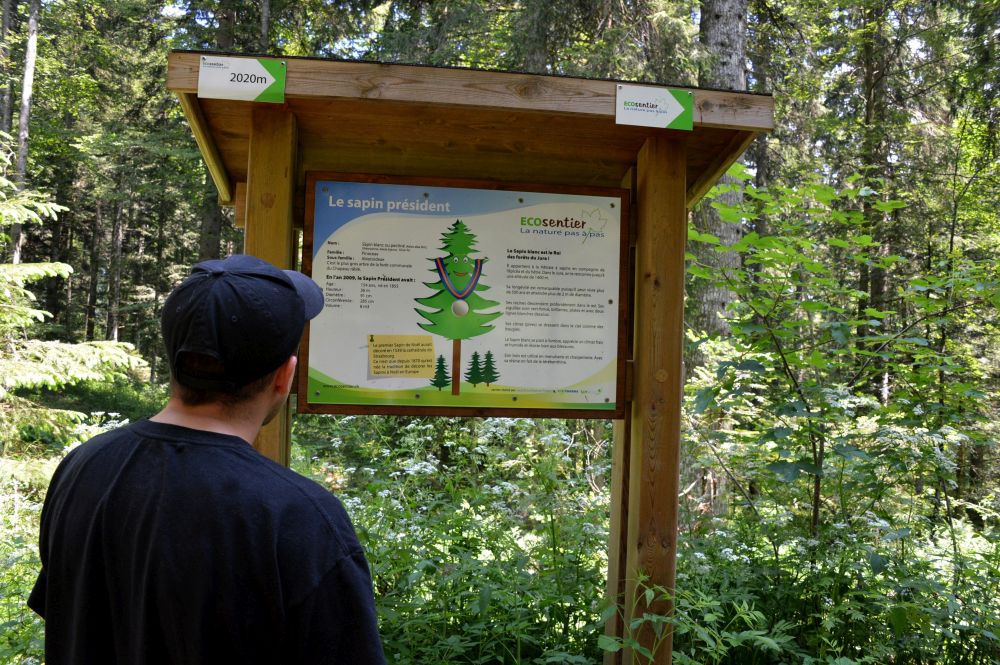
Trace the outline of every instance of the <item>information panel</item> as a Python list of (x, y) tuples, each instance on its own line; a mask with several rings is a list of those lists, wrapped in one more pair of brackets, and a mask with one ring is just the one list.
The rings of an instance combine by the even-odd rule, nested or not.
[(395, 413), (548, 415), (563, 417), (614, 417), (620, 415), (623, 403), (625, 294), (623, 262), (627, 245), (627, 190), (579, 188), (539, 191), (525, 184), (508, 190), (478, 183), (435, 182), (337, 174), (310, 174), (307, 180), (305, 268), (325, 292), (325, 309), (310, 325), (302, 360), (298, 394), (300, 411), (338, 413)]

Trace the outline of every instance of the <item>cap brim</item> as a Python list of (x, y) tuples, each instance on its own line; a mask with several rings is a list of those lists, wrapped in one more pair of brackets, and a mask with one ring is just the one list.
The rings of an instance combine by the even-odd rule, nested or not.
[(320, 313), (324, 306), (324, 297), (323, 292), (319, 285), (309, 277), (299, 272), (291, 270), (283, 270), (285, 274), (291, 281), (304, 304), (304, 313), (307, 321), (312, 319)]

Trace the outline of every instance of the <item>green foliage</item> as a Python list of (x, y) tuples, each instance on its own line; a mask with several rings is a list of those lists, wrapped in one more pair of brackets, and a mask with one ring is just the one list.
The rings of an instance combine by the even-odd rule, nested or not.
[(390, 663), (597, 663), (597, 631), (591, 626), (598, 619), (606, 566), (607, 426), (602, 423), (508, 419), (381, 418), (325, 418), (300, 416), (295, 420), (296, 466), (338, 491), (356, 524), (372, 566), (382, 634)]
[[(723, 209), (727, 217), (771, 230), (767, 236), (750, 231), (729, 248), (697, 234), (692, 240), (741, 254), (743, 266), (718, 275), (692, 264), (691, 275), (730, 289), (737, 297), (728, 314), (732, 337), (722, 341), (691, 335), (707, 360), (689, 381), (689, 437), (700, 464), (721, 467), (732, 490), (733, 512), (720, 530), (692, 516), (693, 532), (678, 571), (678, 587), (690, 594), (692, 585), (716, 602), (748, 603), (792, 635), (802, 662), (882, 663), (889, 662), (991, 663), (1000, 660), (997, 545), (995, 497), (971, 504), (969, 488), (959, 483), (963, 456), (977, 445), (992, 445), (991, 406), (996, 399), (977, 378), (976, 347), (960, 343), (951, 332), (973, 310), (982, 318), (996, 318), (1000, 287), (993, 261), (959, 255), (907, 276), (900, 269), (903, 258), (889, 254), (867, 231), (866, 206), (889, 212), (905, 209), (900, 202), (878, 197), (876, 189), (855, 178), (841, 190), (817, 180), (795, 188), (745, 186), (743, 205)], [(857, 288), (859, 274), (892, 269), (899, 275), (892, 310), (871, 308), (868, 292)], [(990, 525), (984, 532), (974, 530), (966, 514)]]
[[(83, 414), (40, 406), (13, 394), (17, 390), (44, 388), (57, 389), (89, 380), (106, 380), (118, 374), (137, 369), (142, 361), (134, 356), (130, 345), (110, 342), (93, 342), (77, 344), (37, 339), (34, 327), (51, 316), (36, 306), (36, 297), (27, 286), (41, 280), (66, 278), (73, 272), (71, 267), (63, 263), (0, 264), (0, 397), (0, 449), (5, 455), (30, 449), (38, 443), (52, 444), (58, 441), (63, 445), (76, 440), (74, 433), (84, 418)], [(7, 197), (14, 185), (0, 177), (0, 219), (4, 225), (41, 215), (52, 215), (63, 208), (47, 202), (41, 195), (22, 190)], [(9, 163), (9, 158), (0, 167), (2, 172)]]
[[(30, 188), (20, 187), (8, 177), (14, 158), (12, 146), (13, 138), (6, 133), (0, 130), (0, 239), (5, 238), (4, 229), (15, 224), (41, 223), (44, 218), (55, 218), (57, 213), (66, 209), (52, 201), (45, 193)], [(30, 277), (11, 274), (4, 278), (14, 281), (20, 279), (22, 284)], [(4, 287), (0, 282), (0, 290)]]
[(24, 286), (25, 282), (68, 273), (68, 266), (34, 265), (0, 266), (0, 275), (7, 278), (0, 293), (0, 347), (5, 352), (0, 358), (0, 448), (5, 454), (30, 449), (39, 443), (57, 447), (66, 445), (79, 439), (79, 424), (85, 419), (82, 413), (46, 407), (12, 394), (27, 389), (57, 389), (87, 381), (107, 381), (141, 366), (142, 361), (134, 356), (130, 345), (111, 342), (70, 343), (33, 339), (27, 336), (26, 324), (34, 318), (44, 318), (47, 314), (30, 307), (33, 296)]
[(37, 547), (37, 525), (40, 518), (41, 502), (30, 490), (38, 485), (36, 477), (26, 483), (23, 479), (25, 475), (45, 475), (29, 472), (25, 469), (11, 469), (8, 461), (0, 457), (0, 547), (0, 662), (22, 665), (38, 665), (44, 661), (44, 628), (42, 620), (27, 608), (26, 601), (34, 582), (39, 566)]
[(26, 264), (0, 264), (0, 325), (0, 338), (10, 343), (29, 325), (46, 320), (48, 314), (35, 306), (36, 298), (33, 293), (25, 288), (26, 283), (39, 281), (46, 278), (66, 278), (72, 273), (72, 268), (66, 264), (54, 263)]
[[(689, 337), (706, 362), (692, 369), (685, 408), (685, 487), (718, 488), (684, 492), (675, 615), (661, 614), (664, 589), (643, 589), (627, 635), (672, 628), (677, 663), (997, 663), (1000, 622), (997, 381), (1000, 377), (996, 251), (998, 228), (996, 1), (944, 3), (749, 3), (749, 87), (776, 93), (776, 130), (735, 177), (761, 186), (731, 186), (740, 206), (714, 205), (741, 237), (733, 244), (691, 229), (690, 240), (709, 251), (738, 256), (727, 273), (691, 263), (691, 279), (735, 293), (727, 339)], [(442, 1), (385, 3), (270, 0), (271, 31), (260, 36), (262, 3), (111, 0), (99, 3), (44, 3), (26, 188), (11, 185), (9, 139), (0, 152), (0, 242), (8, 225), (27, 222), (26, 265), (0, 267), (0, 662), (41, 663), (41, 624), (22, 604), (38, 566), (34, 541), (43, 486), (61, 451), (122, 417), (132, 419), (154, 412), (163, 394), (143, 389), (126, 346), (68, 344), (108, 336), (99, 322), (116, 309), (122, 334), (158, 369), (157, 311), (163, 296), (198, 257), (198, 230), (218, 208), (176, 99), (162, 88), (169, 46), (306, 56), (327, 55), (690, 84), (705, 61), (695, 25), (700, 6), (695, 2)], [(371, 555), (391, 663), (598, 662), (601, 649), (643, 646), (599, 637), (607, 524), (608, 455), (606, 425), (557, 421), (299, 417), (295, 464), (345, 497)], [(23, 41), (15, 20), (7, 78), (17, 79)], [(115, 265), (108, 235), (117, 222), (122, 235), (121, 261)], [(432, 386), (447, 388), (449, 376), (442, 356)], [(239, 248), (239, 233), (229, 229), (222, 243)], [(122, 278), (120, 303), (112, 295), (112, 275)], [(490, 353), (484, 355), (481, 379), (489, 384)]]
[[(18, 450), (4, 449), (0, 461), (0, 575), (0, 662), (21, 665), (39, 665), (44, 661), (44, 622), (27, 607), (27, 600), (39, 571), (40, 563), (37, 543), (43, 498), (51, 477), (67, 447), (124, 423), (103, 413), (89, 415), (45, 409), (28, 404), (32, 418), (21, 419), (22, 426), (35, 428), (40, 433), (63, 417), (67, 420), (58, 426), (73, 426), (72, 435), (66, 427), (44, 446), (23, 447), (33, 436), (21, 432), (22, 447)], [(0, 401), (0, 408), (10, 408), (12, 400)], [(24, 401), (13, 397), (14, 408)]]
[[(638, 665), (651, 664), (671, 633), (673, 642), (673, 662), (685, 665), (715, 665), (733, 662), (749, 664), (781, 661), (798, 654), (791, 631), (795, 627), (782, 620), (773, 623), (747, 600), (727, 595), (710, 594), (696, 587), (692, 590), (673, 593), (640, 577), (634, 602), (622, 637), (603, 635), (599, 643), (603, 650), (614, 653), (624, 649), (631, 653), (631, 663)], [(643, 630), (652, 635), (652, 640), (639, 638)], [(672, 605), (672, 611), (665, 610)]]

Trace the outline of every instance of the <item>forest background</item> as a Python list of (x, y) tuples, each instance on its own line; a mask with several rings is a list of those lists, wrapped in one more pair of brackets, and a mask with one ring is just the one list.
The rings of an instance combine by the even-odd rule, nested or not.
[[(37, 570), (36, 524), (49, 474), (67, 450), (96, 432), (157, 411), (165, 396), (157, 320), (164, 297), (197, 260), (240, 251), (242, 238), (216, 196), (177, 102), (165, 89), (166, 55), (171, 48), (345, 58), (510, 70), (770, 92), (776, 96), (776, 125), (691, 215), (687, 307), (687, 376), (676, 613), (668, 618), (636, 611), (639, 623), (673, 627), (676, 663), (1000, 663), (1000, 456), (997, 452), (1000, 195), (998, 164), (1000, 3), (996, 0), (678, 0), (288, 0), (173, 2), (146, 0), (4, 0), (0, 39), (0, 407), (0, 663), (42, 663), (43, 625), (23, 604)], [(630, 642), (602, 637), (602, 621), (619, 609), (605, 601), (611, 424), (601, 421), (299, 416), (294, 423), (293, 466), (337, 491), (350, 510), (371, 558), (387, 655), (393, 663), (597, 663)]]

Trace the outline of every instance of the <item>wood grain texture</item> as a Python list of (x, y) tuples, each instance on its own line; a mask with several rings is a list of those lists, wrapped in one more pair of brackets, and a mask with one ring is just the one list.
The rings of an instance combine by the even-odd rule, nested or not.
[[(686, 219), (685, 144), (654, 136), (640, 150), (637, 167), (638, 232), (636, 254), (635, 354), (636, 390), (632, 408), (632, 431), (628, 523), (628, 549), (626, 607), (634, 607), (640, 576), (649, 584), (673, 590), (676, 564), (680, 427), (681, 423), (684, 274), (684, 255), (687, 228)], [(654, 652), (657, 665), (671, 663), (670, 637)], [(637, 637), (642, 644), (651, 648), (655, 639), (651, 629), (643, 629)], [(648, 609), (660, 614), (672, 611), (670, 603), (658, 602)]]
[[(607, 599), (620, 607), (624, 607), (627, 587), (627, 561), (629, 548), (628, 525), (631, 449), (631, 413), (634, 396), (634, 361), (635, 325), (634, 306), (636, 301), (635, 286), (635, 244), (637, 236), (638, 209), (635, 198), (637, 187), (636, 170), (633, 166), (623, 178), (620, 186), (629, 191), (629, 231), (627, 243), (623, 237), (623, 245), (628, 248), (624, 266), (628, 291), (628, 302), (623, 302), (626, 312), (623, 325), (627, 331), (625, 348), (623, 352), (626, 359), (625, 390), (623, 401), (624, 418), (613, 422), (610, 519), (608, 557)], [(605, 625), (605, 634), (617, 637), (624, 637), (624, 616), (617, 612)], [(623, 653), (619, 652), (604, 652), (603, 665), (622, 665)]]
[(196, 95), (188, 93), (181, 93), (179, 99), (184, 113), (200, 151), (219, 194), (219, 199), (222, 205), (229, 205), (233, 195), (233, 188), (222, 156), (215, 142), (214, 136)]
[[(628, 546), (627, 534), (628, 514), (628, 498), (630, 467), (631, 420), (613, 420), (610, 517), (607, 588), (606, 592), (608, 601), (620, 607), (624, 607), (627, 586), (626, 569)], [(622, 637), (624, 632), (624, 623), (622, 614), (616, 613), (606, 623), (604, 633), (609, 636)], [(603, 665), (622, 665), (622, 652), (604, 652)]]
[(759, 134), (754, 132), (735, 132), (727, 144), (716, 151), (713, 159), (706, 165), (696, 180), (689, 184), (687, 194), (687, 205), (690, 209), (704, 196), (725, 173), (730, 166), (740, 157)]
[[(295, 116), (280, 108), (256, 107), (253, 113), (250, 136), (246, 207), (245, 253), (259, 257), (281, 268), (288, 268), (293, 265), (292, 200), (295, 190), (295, 173), (297, 140)], [(290, 444), (290, 424), (289, 405), (287, 400), (278, 416), (262, 429), (254, 443), (255, 448), (271, 459), (287, 466), (289, 462)]]
[[(330, 171), (511, 181), (532, 181), (549, 184), (617, 187), (625, 173), (633, 166), (639, 149), (650, 135), (681, 135), (671, 131), (617, 126), (607, 119), (584, 118), (571, 122), (547, 120), (537, 114), (520, 114), (505, 110), (481, 110), (472, 117), (460, 109), (415, 107), (403, 112), (398, 103), (350, 100), (328, 100), (314, 105), (293, 99), (287, 106), (298, 118), (300, 164), (297, 179), (301, 188), (306, 171)], [(252, 104), (207, 99), (199, 100), (226, 171), (234, 182), (246, 181)], [(715, 173), (719, 164), (735, 160), (733, 135), (742, 133), (726, 129), (699, 129), (688, 138), (687, 182), (708, 182), (706, 172)]]
[(237, 182), (235, 188), (234, 199), (233, 204), (235, 209), (234, 220), (234, 225), (238, 228), (245, 228), (246, 222), (246, 207), (247, 187), (246, 182)]
[[(652, 136), (687, 136), (686, 180), (693, 185), (687, 199), (694, 201), (710, 187), (718, 173), (736, 159), (750, 130), (728, 128), (732, 115), (710, 124), (707, 117), (692, 133), (615, 124), (613, 114), (600, 115), (506, 107), (490, 107), (447, 104), (382, 97), (309, 97), (289, 97), (284, 107), (297, 115), (300, 157), (297, 180), (301, 189), (305, 172), (317, 170), (432, 177), (516, 181), (530, 180), (544, 184), (614, 187), (635, 163), (639, 148)], [(263, 105), (230, 100), (194, 99), (204, 116), (202, 133), (214, 144), (217, 157), (206, 156), (208, 162), (220, 163), (230, 182), (245, 182), (252, 109)], [(424, 74), (442, 71), (447, 78), (454, 70), (415, 68)], [(710, 91), (703, 91), (707, 96), (701, 108), (717, 105)], [(379, 67), (370, 63), (353, 63), (361, 67)], [(487, 72), (463, 72), (470, 75), (492, 74)]]
[[(501, 108), (576, 115), (593, 115), (614, 118), (618, 82), (612, 81), (451, 68), (341, 61), (307, 58), (287, 58), (286, 98), (344, 98), (390, 100), (434, 105), (491, 108)], [(770, 96), (731, 92), (691, 89), (695, 96), (695, 125), (770, 130), (773, 126), (773, 101)], [(176, 92), (197, 92), (199, 53), (174, 51), (169, 54), (167, 87)]]

